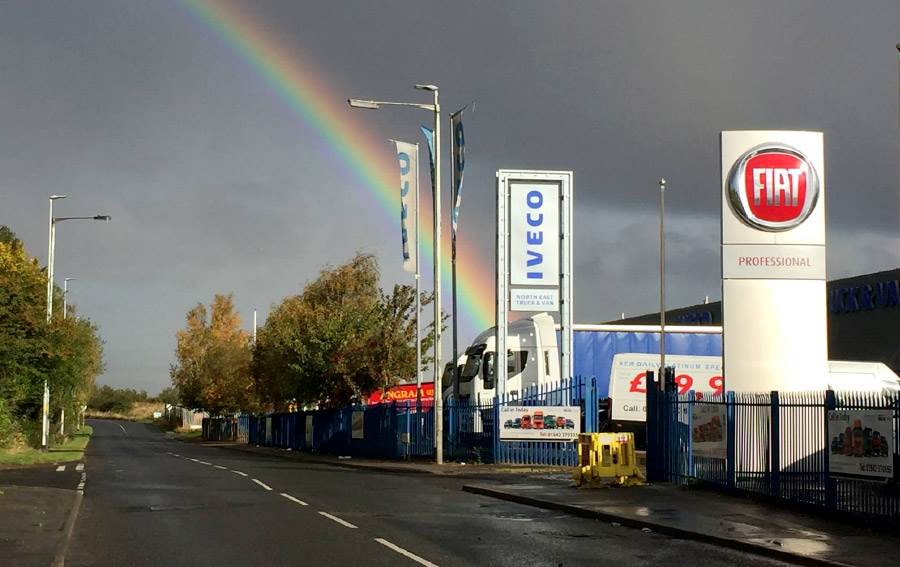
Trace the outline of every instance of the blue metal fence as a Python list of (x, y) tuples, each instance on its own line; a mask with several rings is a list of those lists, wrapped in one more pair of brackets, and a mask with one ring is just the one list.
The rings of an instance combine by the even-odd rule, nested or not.
[[(434, 458), (434, 410), (432, 405), (410, 402), (261, 415), (243, 415), (237, 418), (215, 418), (204, 422), (204, 438), (215, 440), (232, 440), (257, 445), (331, 454), (390, 459), (413, 458)], [(598, 415), (597, 385), (594, 379), (576, 378), (549, 385), (527, 389), (520, 396), (505, 396), (475, 403), (450, 399), (444, 405), (445, 458), (470, 462), (575, 466), (578, 460), (576, 444), (570, 441), (509, 441), (500, 439), (498, 417), (501, 406), (579, 406), (582, 414), (581, 431), (597, 431)], [(354, 417), (357, 424), (354, 437)]]
[[(900, 398), (877, 393), (827, 392), (727, 393), (723, 396), (700, 396), (692, 392), (684, 395), (650, 389), (647, 398), (648, 455), (647, 464), (648, 479), (682, 484), (700, 482), (732, 490), (758, 494), (833, 510), (900, 519), (900, 488), (896, 474), (900, 460)], [(893, 420), (892, 447), (894, 478), (883, 480), (850, 475), (839, 475), (830, 470), (828, 424), (828, 410), (879, 410), (889, 412)], [(698, 454), (696, 439), (703, 439), (692, 420), (705, 408), (715, 408), (713, 413), (724, 416), (724, 445), (720, 454)]]

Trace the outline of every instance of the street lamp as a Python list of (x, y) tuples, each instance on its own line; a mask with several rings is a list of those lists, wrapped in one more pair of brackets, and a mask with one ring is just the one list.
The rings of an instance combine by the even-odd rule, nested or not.
[(664, 177), (659, 180), (660, 201), (659, 204), (659, 263), (660, 261), (659, 270), (660, 292), (659, 300), (660, 318), (660, 373), (659, 377), (660, 387), (665, 388), (665, 357), (666, 351), (665, 334), (665, 241), (664, 220), (665, 198), (666, 181)]
[[(55, 229), (58, 222), (70, 220), (95, 220), (109, 222), (112, 216), (107, 215), (101, 215), (74, 217), (53, 217), (53, 204), (55, 200), (65, 199), (68, 195), (50, 195), (49, 200), (48, 245), (47, 284), (47, 321), (48, 325), (52, 322), (53, 304), (53, 283), (55, 256)], [(49, 403), (50, 399), (49, 384), (45, 376), (42, 406), (42, 451), (47, 451), (49, 444)]]
[(375, 110), (385, 106), (398, 106), (422, 109), (433, 113), (434, 129), (434, 198), (433, 217), (434, 235), (433, 239), (434, 281), (434, 331), (435, 335), (434, 348), (434, 386), (435, 392), (434, 409), (435, 419), (434, 428), (436, 460), (437, 464), (443, 464), (443, 392), (441, 382), (441, 322), (440, 269), (441, 255), (440, 251), (441, 237), (441, 197), (440, 192), (441, 176), (440, 121), (439, 90), (437, 86), (429, 84), (416, 84), (415, 89), (433, 92), (433, 104), (355, 99), (348, 99), (348, 104), (353, 108)]
[(75, 281), (76, 278), (69, 277), (64, 279), (64, 291), (63, 298), (64, 302), (63, 319), (67, 318), (67, 304), (68, 282), (71, 281)]

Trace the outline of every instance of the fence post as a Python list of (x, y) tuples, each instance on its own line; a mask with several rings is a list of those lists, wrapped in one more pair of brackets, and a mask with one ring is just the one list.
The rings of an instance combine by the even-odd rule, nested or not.
[(655, 386), (653, 378), (654, 375), (652, 371), (647, 371), (645, 379), (646, 407), (646, 428), (647, 450), (646, 457), (647, 479), (651, 482), (661, 480), (660, 461), (660, 452), (662, 445), (660, 438), (658, 406), (658, 399), (659, 393)]
[(836, 497), (836, 482), (832, 478), (830, 472), (830, 467), (829, 418), (829, 411), (836, 410), (836, 398), (834, 390), (827, 390), (825, 393), (824, 410), (824, 419), (823, 421), (825, 446), (823, 453), (823, 462), (825, 497), (825, 503), (826, 509), (834, 510), (837, 506)]
[(770, 398), (770, 412), (771, 418), (770, 441), (770, 453), (771, 457), (769, 478), (770, 482), (770, 494), (776, 497), (780, 497), (780, 444), (781, 439), (780, 432), (780, 408), (779, 395), (778, 391), (771, 391)]
[(493, 432), (493, 463), (500, 463), (501, 451), (499, 414), (500, 398), (496, 394), (493, 398), (493, 422), (492, 426)]
[(734, 489), (736, 480), (736, 439), (735, 434), (736, 430), (735, 423), (736, 419), (735, 404), (735, 396), (733, 390), (725, 393), (726, 399), (726, 466), (727, 484), (730, 489)]

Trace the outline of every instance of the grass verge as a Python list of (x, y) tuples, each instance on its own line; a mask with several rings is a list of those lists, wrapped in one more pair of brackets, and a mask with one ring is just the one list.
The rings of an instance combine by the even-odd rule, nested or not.
[(0, 465), (25, 465), (51, 463), (60, 463), (73, 461), (81, 459), (92, 434), (92, 426), (85, 425), (81, 430), (72, 434), (61, 444), (50, 447), (48, 452), (44, 453), (39, 448), (23, 447), (17, 447), (6, 449), (0, 449)]
[(202, 430), (192, 430), (178, 429), (174, 431), (174, 438), (181, 440), (191, 440), (198, 439), (202, 437)]

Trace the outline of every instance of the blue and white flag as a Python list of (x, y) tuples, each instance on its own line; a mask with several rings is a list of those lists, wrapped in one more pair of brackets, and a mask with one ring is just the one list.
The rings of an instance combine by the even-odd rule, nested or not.
[(464, 107), (450, 116), (451, 131), (453, 146), (452, 156), (453, 162), (454, 183), (452, 199), (453, 203), (451, 212), (452, 236), (454, 255), (455, 257), (455, 248), (458, 226), (458, 220), (461, 202), (461, 190), (463, 179), (465, 164), (465, 138), (462, 120), (462, 115), (466, 107)]
[(435, 173), (434, 140), (434, 134), (432, 130), (425, 126), (419, 126), (426, 139), (429, 152), (430, 168), (433, 196), (436, 188), (435, 181)]
[[(417, 248), (417, 234), (415, 228), (415, 223), (418, 216), (417, 204), (418, 182), (418, 170), (417, 166), (418, 152), (418, 146), (414, 144), (394, 140), (400, 171), (400, 198), (401, 210), (400, 219), (402, 246), (403, 268), (406, 272), (417, 273), (417, 256), (414, 252)], [(411, 217), (413, 223), (411, 231), (409, 221)]]

